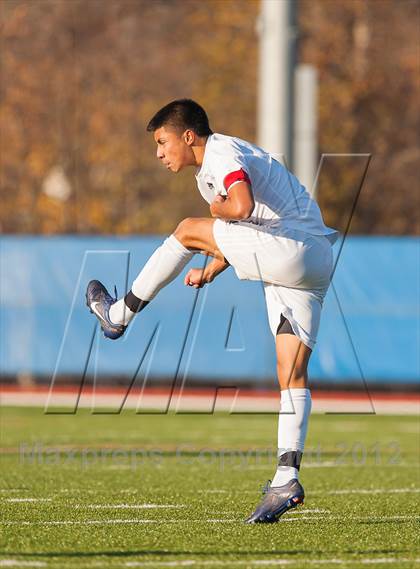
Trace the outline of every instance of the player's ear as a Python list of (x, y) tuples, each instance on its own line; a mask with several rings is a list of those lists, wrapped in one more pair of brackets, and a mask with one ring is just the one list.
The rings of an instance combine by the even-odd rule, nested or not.
[(187, 129), (183, 134), (183, 139), (185, 143), (189, 146), (192, 146), (195, 140), (196, 135), (195, 134), (193, 130), (189, 129)]

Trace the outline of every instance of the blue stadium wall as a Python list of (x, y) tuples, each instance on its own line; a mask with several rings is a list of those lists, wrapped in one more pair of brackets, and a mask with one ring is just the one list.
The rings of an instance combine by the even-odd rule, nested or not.
[[(81, 377), (85, 368), (89, 375), (101, 379), (138, 376), (139, 381), (177, 377), (187, 383), (217, 381), (230, 383), (275, 381), (275, 355), (273, 338), (269, 330), (261, 283), (238, 280), (231, 268), (219, 276), (213, 284), (199, 291), (184, 286), (181, 276), (164, 290), (136, 319), (124, 338), (119, 343), (105, 340), (95, 332), (95, 320), (86, 309), (84, 295), (87, 282), (93, 278), (101, 279), (111, 290), (115, 284), (121, 294), (162, 239), (157, 237), (110, 238), (104, 237), (27, 237), (5, 236), (0, 239), (1, 255), (0, 289), (1, 299), (0, 340), (0, 362), (3, 379), (26, 373), (49, 380), (53, 375)], [(334, 386), (346, 384), (363, 387), (363, 380), (370, 384), (400, 383), (415, 385), (419, 377), (419, 301), (420, 295), (419, 262), (420, 240), (413, 237), (349, 237), (344, 243), (333, 281), (325, 302), (320, 332), (310, 366), (311, 377), (318, 382)], [(196, 255), (191, 266), (201, 266), (205, 258)], [(340, 244), (335, 245), (336, 256)]]

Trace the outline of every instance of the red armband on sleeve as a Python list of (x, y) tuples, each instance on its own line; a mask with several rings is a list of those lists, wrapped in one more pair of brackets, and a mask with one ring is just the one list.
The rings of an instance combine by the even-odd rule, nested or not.
[(233, 184), (240, 182), (246, 182), (251, 185), (250, 179), (246, 171), (240, 169), (230, 173), (226, 175), (223, 181), (224, 187), (227, 192), (231, 188)]

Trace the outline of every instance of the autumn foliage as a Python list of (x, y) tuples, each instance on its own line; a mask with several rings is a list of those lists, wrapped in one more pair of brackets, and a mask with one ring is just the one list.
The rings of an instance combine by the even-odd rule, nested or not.
[[(208, 209), (196, 190), (192, 170), (174, 176), (160, 168), (156, 160), (153, 139), (144, 129), (152, 114), (169, 100), (180, 97), (194, 97), (208, 110), (213, 130), (255, 140), (256, 120), (258, 42), (256, 23), (259, 10), (259, 0), (2, 0), (1, 5), (1, 73), (0, 96), (1, 139), (1, 201), (0, 220), (2, 232), (43, 234), (74, 233), (100, 234), (167, 233), (185, 216), (208, 215)], [(419, 3), (414, 0), (301, 0), (298, 4), (298, 61), (316, 65), (320, 80), (319, 117), (319, 153), (370, 153), (373, 157), (351, 227), (353, 232), (405, 234), (419, 231), (416, 225), (418, 145)], [(327, 222), (342, 228), (359, 178), (358, 166), (351, 161), (330, 162), (320, 176), (319, 197)], [(50, 191), (52, 180), (62, 180), (62, 193)]]

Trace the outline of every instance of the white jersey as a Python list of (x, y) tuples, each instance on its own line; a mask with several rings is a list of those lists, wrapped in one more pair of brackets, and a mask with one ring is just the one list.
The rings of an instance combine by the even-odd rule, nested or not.
[(324, 224), (319, 207), (299, 180), (271, 155), (255, 145), (235, 137), (214, 133), (207, 140), (202, 166), (196, 171), (198, 189), (205, 200), (210, 204), (217, 194), (227, 195), (230, 188), (237, 183), (243, 181), (249, 182), (252, 189), (255, 205), (250, 217), (240, 223), (255, 227), (257, 226), (264, 231), (279, 235), (285, 230), (294, 229), (313, 235), (324, 235), (333, 243), (337, 240), (338, 233)]

